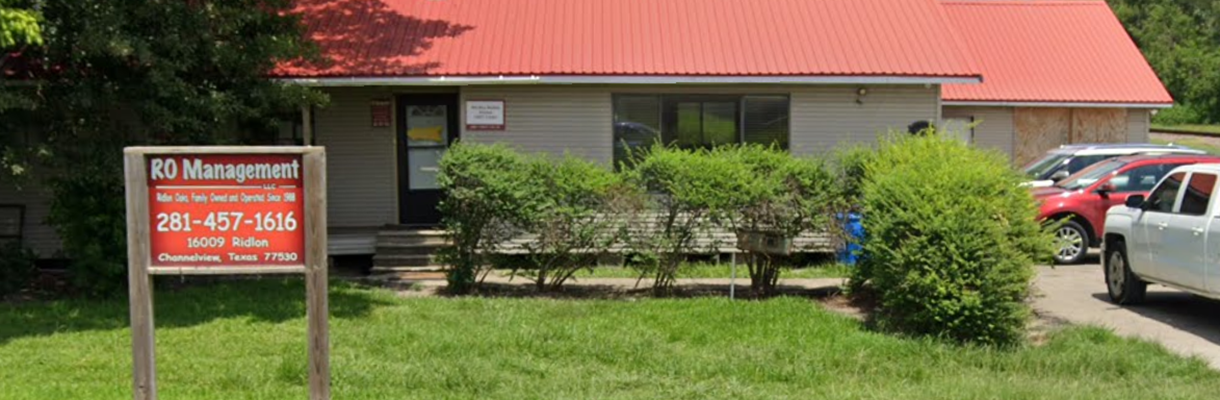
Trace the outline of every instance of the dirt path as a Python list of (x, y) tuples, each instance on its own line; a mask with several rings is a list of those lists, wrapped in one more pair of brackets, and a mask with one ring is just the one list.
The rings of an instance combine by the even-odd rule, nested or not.
[(1200, 357), (1216, 369), (1220, 369), (1220, 318), (1220, 302), (1205, 299), (1156, 285), (1149, 286), (1147, 301), (1143, 306), (1121, 307), (1108, 302), (1101, 265), (1094, 263), (1074, 266), (1041, 267), (1036, 283), (1037, 291), (1034, 306), (1040, 316), (1078, 324), (1086, 324), (1107, 327), (1124, 336), (1137, 337), (1160, 343), (1170, 350), (1183, 355)]

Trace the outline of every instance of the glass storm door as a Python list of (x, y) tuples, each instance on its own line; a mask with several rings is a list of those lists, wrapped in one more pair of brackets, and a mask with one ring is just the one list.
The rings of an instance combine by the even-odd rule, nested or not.
[(434, 226), (440, 223), (440, 214), (437, 208), (442, 195), (437, 182), (440, 159), (458, 135), (457, 94), (419, 94), (398, 96), (399, 183), (399, 214), (401, 224), (424, 226)]

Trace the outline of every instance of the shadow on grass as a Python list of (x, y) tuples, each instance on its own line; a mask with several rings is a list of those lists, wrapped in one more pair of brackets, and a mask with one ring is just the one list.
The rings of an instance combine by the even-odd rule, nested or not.
[[(154, 320), (157, 328), (189, 327), (220, 319), (237, 318), (248, 318), (255, 321), (275, 323), (304, 318), (306, 314), (304, 277), (263, 278), (191, 281), (187, 286), (177, 282), (178, 278), (157, 279), (154, 297)], [(6, 344), (13, 339), (71, 332), (123, 329), (129, 328), (129, 309), (127, 296), (99, 300), (78, 298), (48, 301), (35, 301), (19, 303), (0, 303), (0, 344)], [(390, 304), (389, 300), (380, 298), (372, 292), (356, 290), (357, 285), (347, 282), (331, 281), (329, 293), (329, 312), (331, 318), (357, 318), (368, 314), (377, 307)]]
[[(486, 282), (473, 295), (477, 296), (499, 298), (544, 298), (590, 300), (661, 298), (730, 297), (730, 286), (723, 284), (679, 284), (666, 294), (657, 294), (646, 281), (638, 287), (617, 285), (585, 284), (569, 284), (556, 291), (540, 292), (531, 284), (496, 283)], [(742, 299), (762, 299), (781, 296), (823, 299), (840, 295), (842, 290), (838, 286), (812, 287), (779, 284), (772, 293), (765, 295), (756, 294), (751, 291), (748, 282), (744, 285), (739, 284), (733, 292), (734, 297)], [(466, 295), (457, 295), (440, 291), (442, 296), (459, 297)]]

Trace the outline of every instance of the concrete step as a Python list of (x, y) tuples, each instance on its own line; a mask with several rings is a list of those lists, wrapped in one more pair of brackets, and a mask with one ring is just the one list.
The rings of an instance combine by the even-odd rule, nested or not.
[(426, 278), (429, 279), (444, 279), (444, 268), (440, 266), (374, 266), (370, 272), (372, 277), (387, 279), (391, 278), (398, 279)]
[(435, 266), (440, 264), (436, 259), (435, 255), (428, 254), (408, 255), (390, 255), (378, 254), (373, 257), (373, 263), (374, 267), (384, 266), (387, 267), (422, 267)]
[(445, 246), (450, 243), (444, 237), (430, 237), (420, 236), (416, 237), (408, 236), (389, 236), (379, 235), (376, 242), (378, 246), (414, 246), (437, 247)]
[(438, 253), (444, 246), (402, 244), (387, 244), (383, 243), (376, 246), (376, 254), (381, 255), (428, 255)]

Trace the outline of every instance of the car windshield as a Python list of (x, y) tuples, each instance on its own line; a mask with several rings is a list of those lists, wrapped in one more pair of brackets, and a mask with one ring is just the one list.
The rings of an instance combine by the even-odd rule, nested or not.
[(1127, 164), (1127, 162), (1116, 160), (1110, 160), (1096, 164), (1084, 169), (1073, 175), (1059, 182), (1055, 186), (1070, 191), (1083, 189), (1104, 178), (1110, 175)]
[(1051, 173), (1062, 165), (1064, 160), (1070, 157), (1070, 154), (1062, 153), (1052, 153), (1027, 165), (1024, 169), (1025, 173), (1035, 179), (1047, 179)]

